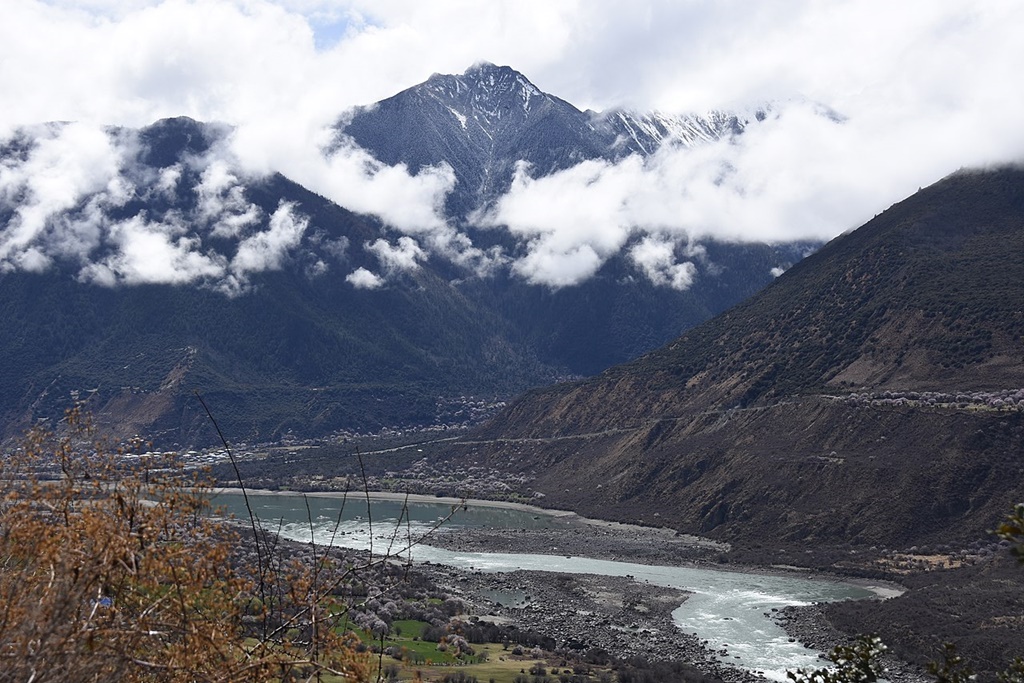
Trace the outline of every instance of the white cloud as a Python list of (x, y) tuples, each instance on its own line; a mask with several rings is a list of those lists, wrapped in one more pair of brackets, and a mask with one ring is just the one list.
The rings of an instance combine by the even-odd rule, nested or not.
[[(298, 248), (310, 222), (291, 203), (282, 203), (268, 218), (246, 199), (236, 163), (222, 146), (215, 145), (207, 155), (189, 159), (186, 164), (198, 174), (195, 210), (187, 210), (174, 201), (164, 210), (144, 201), (145, 208), (126, 218), (123, 213), (131, 200), (148, 200), (154, 191), (171, 201), (184, 171), (179, 163), (159, 172), (137, 165), (138, 143), (133, 134), (108, 131), (86, 124), (34, 127), (5, 142), (23, 147), (20, 153), (7, 156), (0, 164), (0, 211), (10, 216), (0, 228), (0, 270), (42, 271), (58, 260), (77, 268), (79, 280), (108, 286), (152, 283), (173, 284), (200, 283), (235, 295), (249, 288), (252, 274), (281, 268), (291, 253)], [(337, 259), (343, 256), (347, 240), (319, 238), (317, 246)], [(314, 259), (313, 272), (322, 272), (326, 266), (318, 268)], [(211, 238), (221, 251), (211, 247)]]
[[(56, 0), (7, 0), (0, 38), (0, 85), (8, 96), (0, 122), (25, 124), (48, 120), (83, 120), (141, 126), (163, 116), (184, 115), (242, 125), (291, 120), (294, 128), (319, 127), (351, 105), (374, 102), (437, 73), (456, 73), (481, 60), (513, 65), (542, 87), (582, 107), (602, 109), (621, 104), (678, 111), (730, 107), (801, 95), (846, 111), (864, 106), (944, 113), (987, 111), (993, 103), (1019, 108), (1019, 97), (1007, 89), (1024, 49), (1015, 35), (1024, 17), (1022, 5), (1004, 0), (919, 0), (895, 4), (884, 0), (770, 0), (753, 4), (739, 0), (648, 0), (628, 4), (609, 0), (549, 2), (545, 0), (443, 0), (427, 3), (402, 0)], [(331, 30), (335, 42), (318, 41), (316, 30)]]
[(52, 259), (46, 254), (36, 247), (29, 247), (14, 256), (13, 262), (17, 267), (29, 272), (40, 273), (48, 269), (52, 264)]
[(238, 237), (245, 228), (258, 222), (262, 217), (262, 211), (256, 206), (245, 199), (243, 186), (231, 170), (227, 160), (214, 158), (202, 171), (199, 184), (195, 188), (195, 192), (198, 196), (198, 210), (201, 217), (213, 225), (211, 235), (219, 237)]
[[(404, 165), (388, 166), (378, 161), (365, 151), (349, 143), (327, 151), (321, 144), (322, 132), (318, 131), (305, 140), (293, 140), (289, 150), (280, 156), (275, 169), (310, 189), (355, 212), (375, 215), (389, 225), (405, 233), (416, 234), (445, 230), (446, 224), (442, 209), (444, 199), (455, 183), (454, 174), (449, 166), (423, 168), (413, 176)], [(257, 148), (261, 141), (247, 142), (249, 131), (243, 129), (235, 136), (233, 147), (239, 153), (243, 163), (249, 162), (244, 149)]]
[(152, 223), (138, 215), (128, 220), (110, 225), (108, 239), (118, 247), (114, 254), (99, 261), (85, 265), (80, 272), (79, 278), (84, 281), (109, 286), (120, 284), (183, 284), (205, 279), (223, 277), (225, 270), (224, 259), (214, 254), (203, 254), (198, 251), (199, 240), (186, 234), (186, 228), (180, 225)]
[[(40, 240), (45, 239), (52, 228), (51, 219), (61, 213), (73, 208), (87, 195), (101, 195), (109, 205), (123, 203), (127, 189), (119, 177), (121, 155), (110, 137), (98, 127), (82, 124), (38, 127), (29, 131), (38, 140), (22, 163), (13, 158), (0, 162), (0, 200), (14, 208), (14, 215), (0, 230), (0, 267), (9, 267)], [(40, 255), (38, 249), (29, 261), (38, 267)]]
[(543, 239), (531, 244), (529, 254), (513, 263), (513, 271), (531, 283), (557, 288), (578, 284), (595, 274), (605, 259), (595, 251), (591, 244), (578, 244), (565, 249), (553, 249), (550, 244), (545, 244)]
[(280, 269), (289, 252), (298, 246), (309, 224), (308, 219), (295, 216), (295, 204), (282, 202), (269, 219), (269, 229), (249, 235), (241, 241), (231, 262), (231, 271), (242, 277), (249, 273)]
[(384, 279), (363, 267), (359, 267), (346, 277), (346, 281), (350, 283), (358, 289), (376, 289), (382, 287), (384, 283)]
[(493, 275), (498, 270), (507, 266), (511, 261), (500, 246), (493, 246), (487, 249), (482, 249), (473, 245), (472, 240), (465, 234), (457, 231), (448, 225), (433, 232), (423, 236), (430, 252), (438, 254), (479, 277), (487, 277)]
[[(976, 140), (966, 149), (958, 142), (944, 146), (943, 120), (925, 117), (912, 124), (894, 125), (886, 111), (866, 113), (838, 121), (824, 114), (818, 106), (803, 100), (779, 103), (766, 121), (751, 124), (742, 136), (695, 148), (664, 147), (646, 160), (634, 155), (617, 163), (590, 161), (552, 175), (532, 179), (526, 167), (521, 167), (509, 192), (480, 220), (489, 226), (502, 226), (527, 240), (527, 253), (514, 267), (530, 281), (561, 286), (588, 278), (635, 235), (662, 235), (689, 244), (708, 239), (737, 242), (827, 239), (863, 223), (884, 208), (956, 169), (961, 163), (985, 165), (995, 156), (995, 149)], [(903, 146), (916, 150), (911, 154), (893, 154)]]
[(173, 198), (182, 176), (182, 169), (181, 164), (176, 164), (162, 170), (155, 185), (157, 191), (166, 198)]
[(514, 264), (514, 270), (531, 282), (557, 287), (575, 284), (592, 276), (605, 260), (620, 250), (629, 238), (632, 228), (626, 201), (637, 179), (636, 172), (642, 173), (643, 162), (637, 157), (630, 157), (617, 166), (601, 161), (587, 161), (560, 173), (536, 179), (531, 177), (529, 167), (523, 163), (518, 167), (510, 190), (493, 209), (477, 218), (485, 225), (504, 226), (515, 235), (526, 240), (528, 253)]
[(377, 257), (386, 272), (393, 273), (409, 272), (419, 269), (421, 262), (428, 258), (426, 253), (412, 237), (402, 236), (397, 241), (397, 245), (392, 245), (382, 238), (366, 245), (366, 249)]
[(693, 283), (696, 273), (696, 266), (691, 262), (677, 262), (675, 255), (675, 245), (674, 241), (648, 236), (629, 249), (629, 255), (632, 261), (642, 270), (651, 282), (660, 286), (667, 286), (680, 291), (688, 289)]
[[(0, 268), (44, 268), (55, 258), (83, 258), (107, 242), (103, 213), (134, 193), (175, 191), (184, 169), (167, 169), (141, 187), (121, 170), (124, 150), (100, 131), (99, 124), (142, 126), (162, 117), (183, 115), (235, 125), (230, 149), (215, 153), (225, 164), (207, 166), (205, 212), (225, 239), (244, 240), (262, 219), (237, 189), (252, 177), (278, 171), (356, 212), (373, 214), (426, 250), (485, 273), (508, 263), (501, 251), (482, 251), (443, 219), (440, 208), (455, 179), (444, 165), (411, 175), (407, 168), (383, 166), (355, 147), (343, 145), (324, 154), (324, 129), (349, 107), (383, 99), (436, 73), (456, 73), (481, 60), (514, 66), (543, 89), (586, 109), (624, 105), (687, 112), (775, 103), (778, 115), (734, 142), (611, 165), (589, 162), (551, 178), (531, 179), (525, 172), (487, 220), (508, 227), (523, 250), (513, 270), (533, 282), (563, 287), (589, 276), (611, 255), (647, 239), (692, 245), (699, 239), (764, 240), (832, 237), (957, 168), (1024, 158), (1024, 93), (1013, 87), (1024, 59), (1024, 4), (1002, 0), (914, 0), (899, 4), (885, 0), (647, 1), (451, 0), (70, 0), (6, 0), (0, 31), (0, 138), (18, 126), (61, 120), (81, 123), (48, 133), (29, 160), (0, 167), (0, 198), (27, 197), (0, 233)], [(169, 258), (186, 246), (203, 258), (206, 246), (181, 235), (152, 243)], [(847, 117), (842, 125), (817, 115), (811, 102), (825, 104)], [(175, 221), (151, 216), (123, 233), (132, 234)], [(64, 214), (85, 202), (78, 215)]]

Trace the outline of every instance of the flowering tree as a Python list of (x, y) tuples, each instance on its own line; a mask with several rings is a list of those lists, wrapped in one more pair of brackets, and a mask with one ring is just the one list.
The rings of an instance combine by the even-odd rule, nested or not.
[(351, 680), (367, 680), (368, 664), (336, 622), (344, 607), (332, 601), (330, 592), (342, 575), (324, 557), (307, 567), (257, 549), (261, 560), (255, 573), (236, 560), (236, 551), (246, 543), (209, 516), (209, 481), (170, 458), (156, 460), (131, 457), (126, 449), (108, 449), (96, 437), (88, 419), (77, 407), (68, 412), (57, 434), (36, 430), (29, 435), (21, 448), (0, 461), (0, 656), (6, 679), (32, 681), (252, 681), (316, 677), (325, 672)]
[(793, 672), (787, 672), (787, 677), (795, 683), (875, 683), (885, 671), (878, 659), (888, 649), (877, 636), (861, 636), (853, 644), (835, 647), (827, 657), (837, 666), (830, 668), (823, 668), (810, 671), (803, 669)]

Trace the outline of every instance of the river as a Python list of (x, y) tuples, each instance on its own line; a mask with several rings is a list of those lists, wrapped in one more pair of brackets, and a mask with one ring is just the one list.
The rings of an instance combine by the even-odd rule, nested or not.
[[(482, 572), (504, 572), (522, 570), (633, 577), (637, 581), (687, 590), (693, 593), (672, 615), (679, 628), (708, 641), (710, 649), (728, 651), (721, 661), (762, 673), (767, 677), (784, 682), (787, 669), (821, 666), (818, 653), (791, 641), (782, 629), (765, 615), (773, 608), (847, 599), (862, 599), (877, 595), (871, 589), (846, 583), (794, 576), (716, 570), (693, 567), (646, 565), (573, 556), (449, 551), (429, 545), (430, 533), (451, 533), (469, 527), (511, 529), (551, 527), (571, 523), (566, 517), (529, 509), (510, 509), (488, 505), (418, 502), (405, 505), (401, 501), (373, 499), (368, 503), (364, 496), (288, 495), (249, 495), (250, 505), (265, 527), (293, 540), (361, 549)], [(213, 502), (239, 517), (247, 517), (241, 494), (219, 493)]]

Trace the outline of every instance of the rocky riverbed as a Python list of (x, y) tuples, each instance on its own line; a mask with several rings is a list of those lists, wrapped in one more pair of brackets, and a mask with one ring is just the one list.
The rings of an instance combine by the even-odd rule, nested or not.
[(729, 682), (747, 682), (759, 680), (755, 674), (721, 664), (714, 652), (705, 647), (705, 641), (680, 631), (673, 622), (671, 614), (687, 597), (685, 591), (638, 582), (629, 577), (618, 577), (522, 571), (506, 573), (463, 572), (441, 565), (426, 565), (419, 568), (428, 572), (433, 580), (474, 608), (481, 619), (514, 624), (554, 638), (558, 648), (584, 654), (596, 648), (620, 659), (638, 656), (653, 660), (685, 661), (703, 672)]
[[(442, 590), (469, 606), (468, 616), (511, 624), (553, 639), (557, 648), (582, 654), (601, 649), (620, 661), (637, 655), (652, 661), (687, 662), (708, 675), (727, 681), (750, 681), (758, 678), (752, 673), (726, 665), (734, 656), (726, 649), (711, 650), (705, 641), (682, 632), (672, 620), (672, 612), (688, 598), (685, 591), (653, 585), (633, 578), (535, 571), (496, 573), (425, 563), (415, 566)], [(442, 527), (425, 538), (424, 543), (459, 553), (486, 552), (552, 556), (569, 568), (574, 557), (663, 566), (702, 566), (719, 570), (758, 571), (790, 575), (798, 569), (773, 565), (774, 556), (765, 556), (761, 566), (749, 551), (741, 564), (728, 544), (681, 534), (675, 530), (585, 519), (570, 513), (557, 513), (547, 522), (539, 521), (553, 513), (518, 505), (519, 511), (537, 515), (539, 528), (503, 527)], [(783, 611), (772, 615), (795, 639), (823, 652), (848, 639), (831, 627), (821, 611)], [(431, 497), (423, 501), (462, 507), (467, 501)], [(900, 683), (921, 679), (901, 676), (891, 678)], [(513, 507), (504, 503), (479, 503), (483, 506)], [(801, 569), (801, 579), (817, 573)]]
[[(688, 662), (703, 672), (726, 681), (764, 680), (755, 673), (728, 666), (729, 650), (710, 650), (706, 641), (682, 632), (672, 620), (672, 612), (687, 598), (687, 592), (621, 577), (519, 571), (508, 573), (464, 572), (446, 566), (426, 565), (433, 579), (473, 606), (480, 618), (507, 621), (554, 638), (559, 647), (580, 650), (599, 648), (619, 658), (634, 656)], [(464, 529), (431, 537), (429, 544), (461, 552), (537, 553), (658, 565), (703, 565), (726, 569), (718, 562), (729, 549), (726, 544), (676, 533), (672, 530), (570, 518), (549, 529)], [(848, 638), (831, 627), (818, 609), (772, 614), (794, 639), (825, 652)], [(901, 670), (894, 683), (914, 683), (921, 679)]]

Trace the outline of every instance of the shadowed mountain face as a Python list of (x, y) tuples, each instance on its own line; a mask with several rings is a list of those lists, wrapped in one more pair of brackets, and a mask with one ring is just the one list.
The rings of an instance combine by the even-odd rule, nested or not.
[[(84, 226), (103, 224), (107, 237), (68, 251), (43, 272), (9, 271), (0, 276), (0, 354), (0, 410), (10, 435), (35, 418), (59, 416), (75, 397), (86, 400), (118, 434), (142, 433), (162, 444), (212, 443), (214, 436), (192, 392), (202, 391), (231, 439), (275, 438), (286, 430), (311, 435), (341, 428), (376, 429), (386, 425), (429, 424), (439, 420), (453, 398), (463, 395), (503, 396), (554, 376), (499, 315), (457, 290), (444, 268), (427, 266), (403, 275), (395, 286), (368, 291), (354, 288), (345, 277), (359, 266), (377, 263), (365, 246), (383, 234), (379, 223), (348, 212), (279, 175), (221, 183), (215, 194), (210, 177), (229, 174), (204, 155), (222, 139), (220, 129), (177, 118), (137, 132), (119, 176), (143, 186), (147, 179), (172, 176), (166, 191), (154, 191), (97, 211), (99, 192), (62, 214), (59, 220), (82, 228), (53, 235), (89, 235)], [(169, 234), (165, 247), (181, 251), (172, 278), (194, 266), (201, 269), (192, 283), (155, 280), (162, 272), (134, 265), (135, 239), (150, 240)], [(24, 222), (22, 207), (6, 206), (5, 223)], [(88, 259), (74, 257), (88, 247)]]
[[(345, 427), (375, 428), (392, 424), (433, 423), (440, 409), (438, 398), (476, 394), (503, 395), (552, 376), (524, 344), (509, 341), (515, 335), (503, 319), (462, 295), (441, 272), (425, 268), (407, 276), (402, 285), (374, 291), (356, 290), (345, 280), (346, 272), (372, 260), (363, 245), (380, 234), (379, 225), (345, 211), (278, 175), (245, 186), (245, 200), (261, 208), (263, 226), (284, 201), (313, 226), (279, 268), (248, 274), (245, 291), (224, 293), (221, 278), (204, 287), (142, 282), (111, 287), (82, 282), (81, 271), (65, 263), (41, 273), (13, 272), (0, 276), (0, 349), (5, 360), (0, 376), (3, 412), (7, 425), (23, 425), (26, 418), (58, 415), (74, 396), (84, 399), (120, 432), (141, 432), (161, 443), (210, 443), (213, 436), (191, 392), (202, 391), (233, 439), (272, 438), (287, 430), (309, 434)], [(166, 125), (177, 135), (157, 138), (143, 155), (156, 163), (174, 164), (187, 149), (178, 133), (198, 134), (202, 127), (192, 121)], [(167, 198), (165, 210), (191, 215), (195, 187), (182, 182), (177, 195)], [(152, 214), (158, 211), (152, 202), (145, 207)]]
[[(192, 392), (203, 392), (232, 440), (273, 439), (288, 431), (311, 436), (337, 430), (448, 423), (462, 397), (503, 398), (564, 376), (591, 374), (648, 350), (753, 293), (772, 279), (771, 270), (797, 262), (809, 245), (706, 245), (697, 269), (698, 277), (687, 292), (652, 284), (623, 256), (613, 258), (585, 284), (556, 290), (527, 284), (506, 271), (481, 278), (439, 255), (410, 249), (416, 262), (375, 288), (355, 288), (351, 277), (362, 269), (383, 272), (383, 251), (394, 257), (406, 243), (378, 221), (351, 213), (278, 174), (253, 177), (235, 166), (224, 142), (230, 129), (183, 118), (165, 120), (140, 130), (114, 129), (92, 134), (62, 123), (23, 131), (0, 147), (4, 168), (24, 175), (23, 185), (0, 197), (0, 311), (6, 324), (0, 330), (0, 415), (10, 436), (37, 418), (57, 416), (76, 397), (84, 399), (120, 434), (141, 433), (161, 444), (210, 444), (215, 438)], [(76, 201), (48, 194), (34, 168), (61, 153), (81, 154)], [(90, 135), (87, 146), (56, 147), (61, 142)], [(97, 167), (105, 173), (101, 182), (87, 177)]]
[(527, 393), (475, 437), (496, 443), (477, 458), (538, 474), (535, 486), (552, 506), (660, 523), (728, 538), (900, 544), (982, 537), (1024, 491), (1024, 361), (1024, 170), (1007, 168), (988, 172), (960, 172), (899, 203), (858, 230), (838, 238), (798, 264), (761, 293), (654, 352), (588, 380)]

